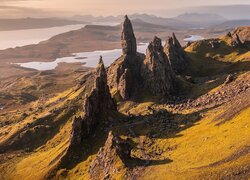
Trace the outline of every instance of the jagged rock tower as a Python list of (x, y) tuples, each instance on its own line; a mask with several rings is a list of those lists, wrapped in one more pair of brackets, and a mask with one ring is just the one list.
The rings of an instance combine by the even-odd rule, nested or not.
[(110, 111), (116, 111), (117, 109), (115, 104), (111, 96), (108, 85), (107, 84), (107, 76), (103, 61), (102, 62), (102, 57), (100, 57), (100, 61), (96, 70), (95, 75), (94, 86), (89, 94), (86, 98), (84, 106), (84, 113), (85, 113), (84, 117), (79, 117), (74, 119), (71, 140), (71, 145), (79, 145), (82, 141), (85, 138), (90, 135), (92, 131), (96, 128), (97, 125), (103, 121), (107, 120)]
[(164, 48), (164, 52), (165, 52), (168, 58), (170, 63), (173, 70), (176, 74), (184, 74), (182, 73), (186, 72), (188, 63), (186, 55), (182, 47), (179, 42), (174, 33), (173, 33), (172, 37), (168, 37), (165, 44)]
[(124, 100), (126, 100), (134, 96), (137, 92), (142, 81), (141, 79), (140, 72), (141, 65), (143, 60), (145, 56), (143, 54), (137, 53), (137, 47), (136, 40), (131, 22), (127, 16), (125, 16), (124, 21), (122, 25), (121, 42), (122, 47), (123, 55), (119, 58), (112, 64), (111, 65), (108, 70), (108, 84), (110, 88), (113, 95), (118, 95)]
[(132, 24), (127, 15), (125, 15), (124, 21), (122, 27), (121, 41), (122, 49), (124, 55), (136, 55), (137, 51), (137, 45), (136, 40), (133, 29)]
[(146, 57), (143, 63), (143, 65), (141, 71), (142, 76), (144, 80), (144, 88), (150, 91), (152, 94), (157, 95), (170, 95), (173, 91), (174, 89), (175, 77), (170, 65), (167, 57), (163, 50), (161, 39), (155, 36), (153, 40), (149, 45), (146, 53)]

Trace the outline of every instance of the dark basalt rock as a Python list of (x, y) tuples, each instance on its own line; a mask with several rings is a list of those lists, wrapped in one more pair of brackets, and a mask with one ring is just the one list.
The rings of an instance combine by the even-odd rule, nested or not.
[[(148, 47), (146, 58), (145, 59), (145, 55), (139, 53), (135, 53), (136, 49), (132, 47), (133, 51), (127, 51), (127, 45), (123, 46), (124, 54), (113, 63), (111, 65), (108, 69), (108, 84), (111, 90), (112, 94), (116, 97), (121, 97), (122, 100), (127, 100), (135, 97), (135, 99), (145, 90), (149, 91), (155, 95), (168, 95), (174, 90), (174, 86), (175, 76), (169, 63), (168, 56), (164, 53), (160, 38), (155, 37), (154, 41), (152, 41)], [(122, 43), (125, 39), (125, 44), (132, 44), (136, 46), (136, 42), (133, 31), (132, 25), (127, 16), (125, 16), (125, 20), (123, 24)], [(178, 60), (185, 55), (185, 54), (180, 44), (176, 38), (174, 33), (171, 44), (173, 49), (170, 53), (174, 52), (174, 58), (178, 57)]]
[(187, 59), (186, 55), (182, 47), (179, 42), (174, 33), (173, 33), (172, 37), (168, 37), (168, 39), (167, 39), (164, 47), (164, 51), (166, 54), (168, 58), (170, 63), (173, 70), (176, 74), (182, 74), (186, 71), (188, 62)]
[(220, 46), (220, 41), (217, 39), (211, 39), (211, 41), (209, 42), (212, 48), (215, 49), (219, 48)]
[(142, 62), (145, 57), (143, 54), (136, 53), (138, 54), (136, 55), (124, 55), (119, 58), (113, 63), (111, 65), (108, 69), (108, 84), (112, 92), (114, 93), (114, 92), (119, 94), (123, 100), (127, 100), (135, 96), (138, 92), (141, 86), (142, 80), (140, 73)]
[(115, 104), (111, 96), (108, 85), (107, 84), (107, 77), (106, 70), (103, 63), (102, 58), (100, 58), (100, 61), (96, 70), (96, 75), (93, 88), (89, 94), (86, 98), (84, 106), (84, 113), (85, 113), (84, 117), (78, 117), (74, 119), (73, 124), (73, 128), (71, 138), (71, 145), (79, 145), (82, 141), (85, 138), (90, 135), (93, 130), (95, 129), (98, 124), (107, 120), (109, 116), (109, 112), (112, 111), (116, 111), (117, 109)]
[(174, 88), (174, 84), (175, 78), (174, 74), (169, 63), (168, 58), (164, 52), (163, 51), (162, 42), (161, 44), (161, 39), (155, 36), (153, 40), (149, 45), (146, 53), (146, 57), (143, 63), (143, 65), (141, 71), (142, 76), (144, 81), (144, 88), (150, 91), (152, 94), (157, 95), (170, 95), (172, 91), (173, 92)]
[(130, 21), (127, 16), (125, 16), (125, 20), (123, 24), (123, 28), (122, 37), (121, 39), (122, 43), (123, 55), (119, 58), (113, 63), (111, 65), (108, 69), (108, 84), (112, 92), (118, 93), (124, 101), (136, 95), (142, 81), (141, 79), (140, 72), (141, 65), (143, 60), (145, 56), (142, 54), (136, 52), (136, 40), (134, 34), (132, 25)]
[(131, 22), (126, 14), (125, 17), (122, 27), (121, 41), (122, 49), (124, 55), (136, 55), (137, 49), (137, 45), (136, 40), (133, 29)]
[(226, 36), (230, 38), (232, 38), (232, 36), (231, 32), (228, 32)]
[(131, 145), (129, 144), (128, 140), (124, 140), (110, 132), (103, 148), (100, 149), (96, 157), (91, 164), (89, 169), (89, 173), (92, 179), (98, 179), (102, 177), (106, 177), (107, 179), (112, 178), (115, 174), (119, 172), (119, 170), (123, 165), (123, 167), (127, 167), (127, 163), (131, 158), (130, 154), (132, 149)]

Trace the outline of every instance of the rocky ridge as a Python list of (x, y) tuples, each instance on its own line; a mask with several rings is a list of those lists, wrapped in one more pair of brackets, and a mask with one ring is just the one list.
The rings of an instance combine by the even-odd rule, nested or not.
[(84, 106), (84, 117), (76, 117), (74, 121), (73, 122), (73, 127), (71, 141), (71, 145), (79, 145), (85, 137), (89, 136), (94, 129), (96, 128), (97, 124), (98, 124), (107, 120), (110, 111), (117, 111), (116, 106), (111, 96), (108, 85), (107, 84), (107, 77), (106, 70), (103, 63), (102, 58), (103, 57), (100, 57), (100, 61), (96, 70), (96, 75), (93, 88), (89, 94), (86, 98)]

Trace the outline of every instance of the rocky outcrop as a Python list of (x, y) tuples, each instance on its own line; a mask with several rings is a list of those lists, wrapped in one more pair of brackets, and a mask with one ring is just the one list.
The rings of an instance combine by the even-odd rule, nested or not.
[(112, 94), (117, 94), (124, 100), (126, 100), (134, 96), (139, 88), (142, 81), (141, 79), (140, 72), (141, 65), (143, 60), (145, 56), (142, 54), (136, 52), (136, 40), (134, 34), (132, 25), (130, 21), (126, 15), (123, 24), (123, 29), (121, 38), (123, 53), (124, 54), (113, 63), (111, 65), (108, 70), (108, 83), (110, 88), (112, 92)]
[(225, 37), (230, 40), (231, 46), (236, 47), (234, 48), (240, 47), (245, 48), (249, 48), (250, 44), (250, 27), (245, 26), (247, 27), (241, 26), (243, 27), (239, 27), (235, 29), (232, 33), (229, 32)]
[(73, 125), (71, 139), (71, 145), (79, 145), (82, 141), (85, 138), (90, 135), (93, 130), (95, 129), (98, 124), (108, 119), (110, 110), (111, 111), (117, 111), (116, 106), (111, 96), (108, 85), (107, 84), (107, 77), (106, 70), (103, 63), (102, 58), (100, 58), (100, 61), (97, 68), (95, 73), (96, 73), (94, 82), (94, 86), (88, 96), (86, 97), (84, 107), (84, 117), (76, 117), (73, 122)]
[(168, 37), (165, 44), (164, 48), (164, 52), (165, 52), (168, 58), (170, 63), (173, 70), (176, 74), (182, 74), (186, 71), (188, 62), (184, 51), (182, 47), (179, 42), (174, 33), (173, 33), (172, 37)]
[(242, 43), (247, 44), (249, 44), (250, 42), (250, 26), (244, 26), (236, 28), (234, 32), (232, 34), (233, 37), (237, 36), (235, 35), (237, 34), (240, 39)]
[(108, 70), (108, 83), (111, 90), (113, 94), (119, 94), (123, 100), (127, 100), (135, 96), (138, 92), (139, 87), (140, 87), (142, 82), (140, 74), (140, 70), (143, 59), (145, 56), (141, 54), (136, 54), (138, 55), (124, 55), (119, 58), (112, 64), (111, 65)]
[(242, 47), (243, 45), (243, 44), (240, 39), (238, 34), (236, 33), (234, 38), (233, 39), (232, 43), (230, 44), (234, 47)]
[(172, 91), (173, 93), (174, 87), (174, 74), (172, 70), (167, 57), (163, 50), (161, 39), (155, 36), (152, 42), (151, 41), (147, 49), (146, 56), (142, 66), (141, 73), (144, 81), (144, 88), (150, 91), (152, 94), (157, 95), (170, 95)]
[(132, 24), (127, 15), (125, 15), (125, 18), (122, 27), (121, 41), (123, 54), (126, 55), (136, 55), (137, 51), (137, 45), (136, 40), (133, 29)]
[[(122, 40), (123, 55), (119, 58), (109, 67), (108, 72), (108, 84), (111, 90), (113, 96), (122, 98), (122, 100), (126, 100), (130, 99), (134, 97), (139, 97), (136, 95), (144, 93), (142, 91), (150, 91), (154, 95), (169, 95), (174, 91), (175, 77), (174, 72), (173, 72), (167, 56), (164, 52), (160, 39), (156, 37), (154, 39), (149, 45), (147, 51), (146, 58), (144, 54), (136, 53), (135, 54), (136, 48), (133, 47), (136, 46), (136, 41), (134, 35), (132, 26), (130, 21), (126, 15), (123, 25)], [(173, 33), (170, 44), (169, 49), (169, 56), (173, 61), (173, 66), (179, 71), (183, 70), (179, 67), (184, 67), (185, 62), (185, 54), (179, 42)], [(132, 47), (134, 48), (127, 48)]]
[(212, 40), (208, 43), (211, 45), (212, 49), (218, 49), (220, 47), (220, 43), (219, 39), (210, 39)]
[(129, 140), (124, 140), (110, 132), (103, 148), (100, 149), (96, 157), (91, 164), (89, 171), (90, 177), (93, 179), (99, 179), (104, 177), (104, 179), (112, 179), (112, 177), (119, 173), (122, 169), (127, 167), (127, 161), (131, 159), (130, 153), (131, 153), (132, 148), (128, 141)]

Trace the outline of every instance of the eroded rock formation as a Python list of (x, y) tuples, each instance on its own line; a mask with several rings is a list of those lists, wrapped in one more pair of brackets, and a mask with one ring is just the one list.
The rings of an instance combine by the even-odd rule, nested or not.
[(132, 25), (130, 21), (126, 15), (123, 23), (123, 27), (121, 39), (123, 52), (123, 55), (119, 58), (109, 67), (108, 72), (108, 83), (111, 90), (113, 94), (117, 94), (120, 95), (123, 100), (126, 100), (130, 98), (135, 94), (136, 94), (137, 89), (139, 89), (141, 83), (140, 70), (142, 62), (144, 58), (144, 55), (136, 52), (136, 45), (137, 47), (136, 40), (134, 34)]
[[(108, 83), (111, 90), (113, 96), (117, 97), (121, 97), (124, 101), (138, 96), (136, 95), (141, 94), (145, 91), (149, 91), (155, 95), (169, 95), (173, 92), (174, 88), (174, 82), (175, 76), (170, 65), (167, 55), (164, 53), (160, 38), (155, 37), (148, 47), (146, 58), (144, 54), (136, 53), (136, 48), (133, 47), (136, 46), (136, 41), (134, 35), (133, 28), (131, 22), (126, 15), (123, 25), (122, 40), (123, 55), (119, 58), (109, 67), (108, 72)], [(174, 33), (170, 43), (169, 50), (169, 55), (173, 61), (174, 67), (179, 70), (182, 69), (178, 66), (184, 67), (184, 58), (185, 54), (180, 44), (176, 38)], [(134, 48), (127, 48), (132, 47)]]
[(71, 141), (71, 145), (77, 145), (81, 143), (84, 138), (90, 135), (92, 131), (96, 128), (97, 124), (107, 120), (110, 111), (116, 111), (116, 106), (111, 96), (108, 85), (107, 84), (107, 77), (106, 70), (105, 68), (101, 57), (97, 68), (95, 77), (94, 86), (89, 94), (86, 98), (84, 106), (84, 113), (85, 113), (84, 117), (77, 117), (73, 122), (73, 127)]
[(164, 52), (165, 52), (168, 58), (172, 68), (174, 72), (178, 74), (182, 74), (186, 71), (188, 62), (184, 51), (182, 47), (179, 42), (174, 33), (173, 33), (172, 37), (168, 37), (165, 44), (164, 48)]
[(146, 53), (146, 57), (143, 63), (142, 67), (141, 72), (144, 82), (144, 87), (152, 93), (152, 94), (157, 95), (170, 95), (174, 88), (174, 74), (172, 70), (167, 57), (163, 50), (161, 39), (155, 36), (153, 40), (149, 45)]
[(127, 161), (131, 159), (130, 153), (131, 153), (132, 148), (128, 141), (124, 140), (110, 132), (103, 148), (100, 149), (96, 157), (91, 164), (90, 168), (89, 169), (89, 173), (92, 179), (98, 179), (102, 177), (109, 179), (118, 174), (121, 169), (127, 166)]
[(237, 36), (235, 35), (237, 34), (242, 43), (247, 44), (249, 45), (250, 41), (250, 26), (244, 26), (236, 28), (234, 32), (232, 34), (233, 37)]
[(136, 55), (137, 51), (137, 45), (136, 40), (133, 29), (132, 24), (127, 15), (125, 15), (125, 18), (122, 27), (121, 41), (123, 54), (126, 55)]
[(241, 41), (239, 36), (236, 32), (234, 39), (233, 37), (233, 40), (231, 44), (233, 47), (242, 47), (243, 45), (242, 41)]

